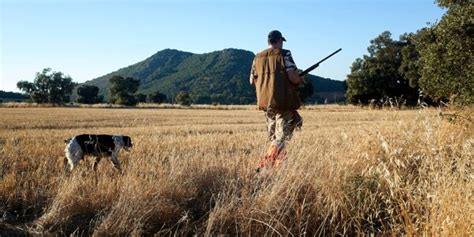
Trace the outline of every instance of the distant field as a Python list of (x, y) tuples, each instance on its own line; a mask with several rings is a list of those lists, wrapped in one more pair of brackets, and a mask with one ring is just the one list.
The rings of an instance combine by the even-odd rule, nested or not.
[[(198, 234), (202, 235), (235, 234), (258, 236), (265, 235), (306, 235), (403, 234), (453, 236), (474, 236), (474, 131), (472, 123), (472, 111), (407, 110), (403, 111), (371, 110), (342, 106), (315, 106), (301, 111), (304, 121), (303, 129), (296, 133), (288, 148), (288, 163), (286, 169), (273, 173), (257, 174), (253, 171), (267, 146), (263, 113), (252, 108), (187, 109), (39, 108), (0, 108), (0, 235), (17, 234), (96, 235), (142, 235), (175, 233), (179, 235)], [(128, 153), (122, 150), (120, 157), (124, 172), (121, 176), (106, 159), (102, 160), (96, 173), (91, 170), (92, 159), (81, 162), (71, 175), (66, 175), (63, 168), (64, 144), (63, 140), (81, 133), (101, 133), (130, 135), (135, 147)]]

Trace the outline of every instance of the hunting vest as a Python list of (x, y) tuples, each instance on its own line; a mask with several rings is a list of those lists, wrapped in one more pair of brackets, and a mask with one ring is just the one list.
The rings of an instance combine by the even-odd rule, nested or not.
[(255, 84), (256, 87), (257, 103), (260, 110), (273, 109), (279, 111), (297, 110), (301, 106), (301, 101), (298, 95), (297, 86), (291, 83), (288, 78), (286, 70), (283, 56), (286, 50), (282, 49), (275, 49), (269, 48), (257, 54), (255, 58), (255, 70), (258, 77)]

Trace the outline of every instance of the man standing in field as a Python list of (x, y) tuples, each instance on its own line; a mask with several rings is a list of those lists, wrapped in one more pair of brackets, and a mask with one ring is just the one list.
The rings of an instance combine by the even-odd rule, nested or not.
[(304, 79), (299, 76), (296, 66), (289, 50), (283, 49), (283, 41), (287, 41), (278, 30), (273, 30), (268, 35), (268, 41), (269, 47), (256, 55), (253, 61), (250, 76), (250, 83), (256, 87), (257, 102), (259, 109), (264, 111), (266, 119), (268, 135), (271, 142), (270, 146), (265, 156), (258, 165), (257, 172), (266, 167), (277, 167), (286, 159), (284, 150), (286, 142), (290, 140), (294, 129), (302, 126), (302, 119), (296, 110), (301, 106), (301, 101), (297, 92), (298, 85)]

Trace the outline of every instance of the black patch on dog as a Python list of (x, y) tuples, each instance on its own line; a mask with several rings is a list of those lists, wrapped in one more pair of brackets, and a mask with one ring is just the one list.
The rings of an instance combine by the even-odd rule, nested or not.
[[(114, 136), (101, 134), (97, 135), (89, 134), (83, 134), (75, 137), (76, 140), (79, 144), (84, 154), (96, 156), (110, 156), (115, 149), (116, 143), (115, 145)], [(132, 146), (130, 136), (121, 136), (124, 143), (124, 148), (128, 148)]]

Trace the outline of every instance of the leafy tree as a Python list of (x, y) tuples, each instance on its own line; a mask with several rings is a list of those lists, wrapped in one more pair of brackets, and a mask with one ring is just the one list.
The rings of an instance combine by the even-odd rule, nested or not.
[(53, 71), (49, 68), (45, 68), (41, 73), (37, 72), (33, 83), (26, 81), (19, 81), (16, 86), (21, 90), (28, 94), (33, 101), (39, 103), (54, 103), (59, 104), (63, 103), (68, 102), (72, 91), (76, 83), (72, 82), (71, 76), (66, 76), (61, 72), (57, 72)]
[(447, 8), (454, 6), (467, 6), (471, 4), (472, 4), (472, 0), (437, 0), (438, 5), (442, 7), (449, 7)]
[(469, 0), (437, 0), (439, 5), (448, 9), (445, 14), (439, 22), (431, 27), (419, 32), (419, 37), (420, 43), (418, 49), (420, 56), (420, 76), (419, 84), (422, 91), (435, 100), (444, 100), (451, 99), (452, 102), (456, 102), (470, 104), (474, 103), (474, 64), (473, 60), (474, 50), (474, 22), (472, 16), (474, 16), (474, 3)]
[(47, 103), (47, 92), (46, 90), (42, 91), (39, 91), (39, 88), (33, 83), (26, 81), (20, 81), (18, 82), (17, 83), (17, 88), (18, 88), (26, 94), (33, 102), (40, 103)]
[(149, 94), (148, 97), (148, 101), (152, 102), (153, 103), (163, 103), (167, 99), (166, 95), (161, 93), (161, 92), (157, 90), (153, 94)]
[(137, 91), (141, 81), (129, 77), (125, 78), (121, 76), (115, 76), (110, 79), (110, 87), (111, 101), (117, 104), (128, 105), (136, 105), (137, 101), (134, 95), (135, 92)]
[(348, 76), (346, 83), (347, 86), (346, 97), (349, 103), (358, 103), (367, 104), (373, 100), (380, 101), (389, 98), (403, 100), (409, 104), (415, 104), (418, 96), (418, 90), (410, 86), (409, 81), (401, 71), (404, 72), (401, 68), (403, 57), (402, 50), (409, 45), (408, 38), (403, 36), (397, 41), (392, 39), (390, 32), (386, 31), (371, 41), (371, 45), (368, 48), (369, 55), (365, 55), (361, 58), (356, 59), (351, 68), (351, 72)]
[(402, 41), (406, 42), (404, 46), (401, 51), (401, 58), (402, 56), (401, 64), (399, 68), (399, 72), (404, 78), (408, 80), (410, 87), (418, 89), (418, 82), (420, 77), (419, 59), (420, 55), (417, 49), (416, 43), (418, 35), (413, 33), (405, 34), (401, 36)]
[(177, 95), (175, 99), (176, 103), (180, 104), (181, 105), (189, 106), (191, 103), (191, 99), (189, 94), (183, 91), (180, 91)]
[[(354, 103), (360, 102), (365, 103), (372, 99), (402, 95), (413, 103), (417, 90), (425, 98), (425, 102), (448, 100), (455, 103), (474, 104), (474, 64), (473, 60), (474, 50), (474, 21), (472, 17), (474, 13), (474, 2), (470, 0), (436, 0), (439, 6), (447, 9), (441, 20), (437, 23), (413, 33), (402, 35), (399, 41), (392, 41), (387, 33), (384, 33), (372, 41), (369, 50), (369, 55), (365, 55), (362, 59), (357, 59), (353, 64), (347, 79), (347, 88), (346, 95), (349, 102)], [(398, 64), (398, 76), (394, 71)]]
[(135, 99), (138, 101), (136, 102), (143, 103), (147, 102), (147, 97), (146, 95), (142, 93), (139, 93), (135, 95)]
[(87, 104), (91, 104), (98, 103), (102, 101), (102, 97), (98, 96), (99, 89), (97, 86), (87, 85), (82, 85), (77, 89), (78, 99), (77, 97), (77, 102)]

